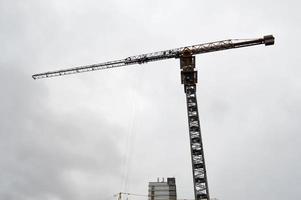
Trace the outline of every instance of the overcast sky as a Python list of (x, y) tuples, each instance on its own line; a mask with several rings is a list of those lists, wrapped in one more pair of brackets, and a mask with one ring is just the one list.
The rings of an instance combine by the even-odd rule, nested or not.
[[(215, 1), (189, 0), (185, 1), (171, 0), (101, 0), (51, 0), (0, 0), (0, 159), (0, 200), (114, 200), (113, 195), (121, 191), (140, 194), (147, 194), (148, 181), (156, 181), (157, 177), (176, 177), (178, 198), (193, 198), (192, 176), (185, 96), (180, 80), (179, 60), (174, 59), (146, 64), (33, 81), (31, 74), (123, 58), (138, 54), (213, 41), (234, 38), (256, 38), (272, 33), (276, 38), (274, 46), (256, 46), (201, 55), (197, 56), (198, 81), (197, 92), (210, 194), (220, 200), (243, 200), (266, 199), (273, 200), (300, 199), (301, 177), (301, 134), (301, 111), (300, 26), (301, 18), (299, 1), (245, 0)], [(144, 199), (132, 196), (128, 199)]]

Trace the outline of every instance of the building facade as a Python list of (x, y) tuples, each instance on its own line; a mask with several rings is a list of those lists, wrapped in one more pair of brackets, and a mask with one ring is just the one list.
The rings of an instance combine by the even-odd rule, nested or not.
[(167, 180), (165, 182), (163, 178), (160, 182), (158, 178), (157, 181), (158, 182), (149, 182), (148, 191), (148, 200), (176, 200), (177, 198), (176, 189), (176, 185), (175, 178), (167, 178)]

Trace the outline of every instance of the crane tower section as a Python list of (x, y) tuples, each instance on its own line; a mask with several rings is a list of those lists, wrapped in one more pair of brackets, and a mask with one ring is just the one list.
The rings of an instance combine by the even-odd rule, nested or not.
[(181, 78), (181, 83), (184, 84), (184, 89), (186, 96), (187, 109), (190, 144), (191, 153), (192, 169), (193, 180), (195, 199), (198, 200), (210, 200), (207, 178), (203, 147), (201, 133), (198, 110), (196, 94), (197, 72), (193, 69), (195, 69), (195, 56), (192, 56), (192, 51), (187, 47), (180, 56)]

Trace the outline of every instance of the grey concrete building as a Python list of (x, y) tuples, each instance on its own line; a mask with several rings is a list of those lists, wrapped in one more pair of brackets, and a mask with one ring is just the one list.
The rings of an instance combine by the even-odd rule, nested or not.
[(160, 182), (158, 177), (157, 182), (149, 182), (148, 193), (148, 200), (176, 200), (177, 198), (176, 189), (176, 185), (175, 178), (167, 178), (167, 180), (165, 182), (163, 177), (162, 182), (161, 180)]

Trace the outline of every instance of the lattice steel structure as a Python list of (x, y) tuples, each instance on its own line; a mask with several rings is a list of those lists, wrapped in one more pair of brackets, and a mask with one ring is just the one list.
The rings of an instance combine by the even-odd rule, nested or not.
[(124, 59), (106, 62), (89, 65), (82, 66), (59, 70), (42, 73), (32, 75), (33, 79), (38, 79), (66, 75), (77, 73), (87, 72), (92, 71), (105, 69), (124, 66), (129, 65), (147, 63), (147, 62), (163, 60), (173, 58), (179, 58), (179, 57), (185, 49), (190, 49), (193, 54), (199, 54), (230, 49), (262, 44), (269, 45), (274, 44), (274, 38), (271, 34), (258, 39), (248, 39), (240, 40), (236, 39), (234, 40), (232, 39), (208, 43), (195, 45), (168, 50), (151, 53), (147, 54), (144, 54), (128, 57)]
[(191, 153), (192, 169), (194, 188), (195, 199), (203, 199), (210, 200), (209, 193), (205, 161), (202, 140), (200, 124), (198, 110), (196, 93), (197, 73), (194, 69), (195, 69), (195, 56), (192, 56), (191, 50), (187, 48), (183, 52), (180, 56), (181, 78), (181, 83), (184, 84), (184, 90), (186, 94), (187, 111), (188, 117), (188, 122), (190, 141)]
[(202, 44), (195, 45), (157, 52), (128, 57), (124, 59), (113, 61), (71, 68), (36, 74), (32, 75), (33, 79), (49, 78), (50, 77), (86, 72), (104, 69), (144, 63), (173, 58), (180, 58), (181, 76), (181, 81), (184, 86), (184, 90), (186, 94), (188, 119), (191, 154), (193, 178), (195, 199), (198, 200), (210, 200), (207, 177), (201, 133), (196, 94), (197, 72), (195, 70), (195, 54), (199, 54), (230, 49), (263, 44), (268, 45), (274, 45), (274, 37), (271, 35), (267, 35), (262, 38), (239, 40), (226, 40)]

